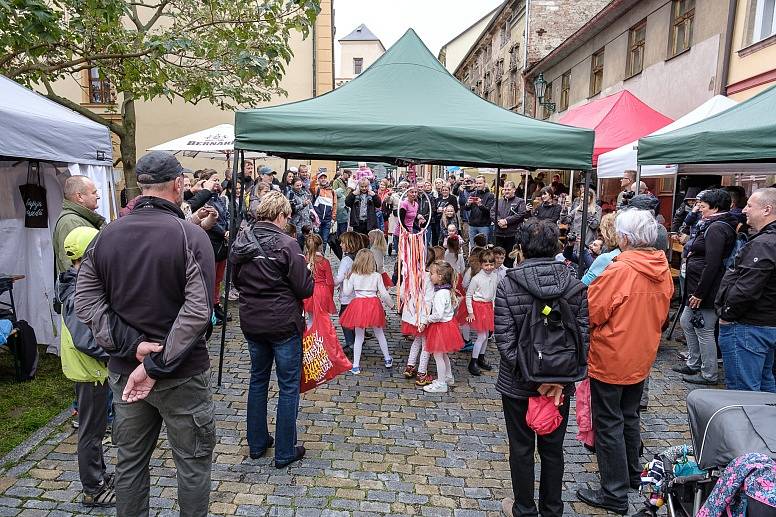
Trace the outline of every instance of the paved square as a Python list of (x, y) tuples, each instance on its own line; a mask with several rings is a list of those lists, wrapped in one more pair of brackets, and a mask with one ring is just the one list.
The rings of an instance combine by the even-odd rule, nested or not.
[[(472, 378), (466, 370), (466, 354), (452, 354), (456, 382), (447, 395), (428, 395), (401, 376), (410, 344), (400, 336), (398, 316), (390, 316), (386, 333), (396, 366), (386, 371), (375, 339), (366, 339), (360, 376), (345, 374), (302, 397), (299, 419), (300, 441), (308, 450), (306, 458), (293, 466), (277, 471), (269, 458), (250, 460), (246, 439), (246, 415), (249, 356), (236, 319), (228, 326), (223, 385), (216, 389), (220, 328), (210, 342), (214, 399), (216, 403), (218, 439), (214, 455), (210, 512), (215, 515), (346, 515), (499, 516), (501, 498), (511, 494), (507, 443), (500, 398), (494, 387), (497, 371)], [(68, 421), (54, 428), (31, 452), (6, 459), (0, 479), (0, 515), (54, 516), (115, 514), (115, 510), (91, 510), (81, 506), (76, 456), (76, 434)], [(652, 373), (649, 410), (641, 417), (646, 459), (669, 446), (690, 442), (684, 402), (689, 388), (672, 369), (681, 344), (663, 343)], [(575, 501), (575, 489), (598, 483), (596, 459), (576, 441), (574, 404), (565, 442), (564, 496), (567, 516), (606, 514)], [(164, 432), (151, 464), (151, 515), (177, 515), (175, 467)], [(488, 361), (498, 365), (498, 353), (491, 341), (487, 349)], [(631, 492), (631, 514), (641, 507), (637, 493)], [(108, 449), (108, 460), (115, 462), (115, 448)], [(386, 271), (393, 267), (394, 259), (386, 258)], [(271, 434), (275, 400), (271, 399)], [(277, 394), (274, 379), (270, 396)]]

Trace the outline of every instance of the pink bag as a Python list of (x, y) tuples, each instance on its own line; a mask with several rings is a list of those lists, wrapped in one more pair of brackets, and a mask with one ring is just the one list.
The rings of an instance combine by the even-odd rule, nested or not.
[(588, 377), (577, 386), (576, 395), (576, 418), (579, 431), (576, 438), (589, 447), (593, 447), (595, 443), (592, 419), (591, 400), (590, 381)]
[(555, 406), (553, 398), (544, 396), (529, 397), (528, 409), (526, 416), (526, 424), (538, 435), (543, 436), (551, 433), (559, 427), (563, 419), (557, 407)]

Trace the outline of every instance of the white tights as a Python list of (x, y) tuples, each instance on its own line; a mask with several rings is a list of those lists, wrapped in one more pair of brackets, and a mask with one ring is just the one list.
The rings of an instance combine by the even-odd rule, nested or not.
[[(360, 358), (365, 336), (365, 328), (355, 328), (355, 339), (353, 349), (353, 367), (360, 367)], [(372, 329), (378, 341), (381, 350), (386, 361), (390, 358), (387, 341), (384, 333), (383, 328), (376, 327)]]
[(469, 342), (471, 337), (471, 330), (470, 326), (468, 324), (460, 326), (461, 330), (462, 336), (465, 342)]
[(448, 379), (452, 377), (452, 370), (450, 360), (447, 353), (441, 352), (437, 352), (433, 354), (437, 369), (437, 378), (439, 382), (444, 382), (446, 383)]
[(424, 336), (416, 336), (413, 341), (411, 347), (407, 363), (410, 366), (414, 366), (416, 362), (419, 352), (420, 354), (420, 362), (417, 371), (421, 373), (427, 373), (430, 355), (426, 350), (426, 341)]
[(477, 358), (481, 355), (485, 353), (485, 348), (487, 343), (488, 333), (487, 331), (479, 331), (476, 338), (472, 352), (472, 358)]

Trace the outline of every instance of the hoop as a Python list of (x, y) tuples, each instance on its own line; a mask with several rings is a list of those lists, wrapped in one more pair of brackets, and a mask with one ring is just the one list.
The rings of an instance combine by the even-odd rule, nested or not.
[[(426, 220), (425, 225), (418, 233), (422, 233), (426, 231), (426, 230), (430, 224), (433, 214), (430, 212), (428, 217), (423, 216)], [(399, 219), (398, 223), (404, 231), (411, 234), (415, 234), (411, 230), (407, 229), (403, 221), (399, 215), (398, 219)], [(406, 197), (408, 189), (400, 196), (399, 205), (399, 209), (397, 209), (397, 215), (400, 209), (401, 204)], [(426, 199), (428, 207), (431, 207), (431, 202), (429, 197), (427, 193), (418, 191), (420, 195), (421, 193)], [(415, 188), (417, 191), (417, 187), (411, 187), (409, 188)]]

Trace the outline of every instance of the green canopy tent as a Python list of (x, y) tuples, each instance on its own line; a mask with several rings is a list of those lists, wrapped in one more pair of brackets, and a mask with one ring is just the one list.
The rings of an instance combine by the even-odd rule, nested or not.
[(776, 87), (771, 87), (752, 98), (704, 120), (663, 134), (645, 137), (639, 140), (637, 161), (639, 165), (670, 164), (703, 164), (776, 162)]
[(532, 119), (507, 110), (480, 98), (451, 76), (427, 48), (411, 28), (380, 58), (353, 81), (320, 97), (283, 105), (239, 111), (235, 115), (235, 149), (260, 150), (270, 155), (293, 158), (352, 160), (395, 163), (425, 163), (446, 165), (570, 169), (587, 170), (591, 168), (594, 135), (592, 131)]
[[(517, 114), (480, 98), (450, 75), (411, 28), (380, 58), (352, 82), (319, 97), (282, 105), (238, 111), (235, 116), (235, 151), (259, 150), (271, 156), (298, 159), (354, 160), (402, 165), (412, 163), (533, 169), (540, 168), (589, 170), (592, 166), (594, 131), (537, 120)], [(230, 246), (237, 232), (236, 214), (242, 211), (243, 195), (237, 211), (232, 197)], [(232, 265), (228, 261), (225, 279), (228, 293)], [(226, 329), (223, 325), (220, 355), (222, 364)], [(238, 177), (238, 167), (244, 160), (234, 159), (233, 177)], [(218, 385), (223, 371), (219, 363)], [(585, 173), (586, 187), (589, 187), (589, 174)]]

